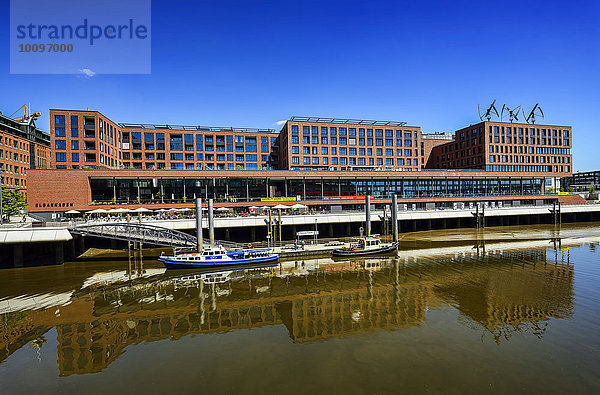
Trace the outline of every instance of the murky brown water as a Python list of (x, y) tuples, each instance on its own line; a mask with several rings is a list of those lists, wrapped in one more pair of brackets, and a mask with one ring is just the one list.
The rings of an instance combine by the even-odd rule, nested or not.
[[(165, 271), (157, 261), (77, 262), (61, 266), (3, 270), (0, 274), (0, 392), (121, 393), (336, 393), (463, 392), (512, 393), (550, 392), (597, 393), (600, 389), (600, 271), (598, 251), (600, 228), (588, 227), (588, 231), (557, 240), (540, 238), (511, 244), (492, 236), (486, 244), (453, 243), (442, 250), (424, 249), (437, 246), (433, 241), (415, 252), (402, 251), (397, 258), (338, 261), (327, 259), (284, 262), (271, 267), (215, 272)], [(436, 233), (426, 232), (422, 240), (436, 238)]]

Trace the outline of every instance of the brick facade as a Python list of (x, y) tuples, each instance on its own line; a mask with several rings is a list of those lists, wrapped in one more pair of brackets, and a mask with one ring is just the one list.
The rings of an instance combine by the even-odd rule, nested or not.
[(356, 170), (389, 170), (416, 171), (421, 168), (420, 163), (421, 132), (419, 127), (405, 125), (399, 122), (385, 122), (350, 120), (315, 121), (310, 118), (305, 121), (292, 118), (286, 122), (280, 133), (280, 168), (286, 170), (331, 170), (335, 171)]
[(522, 172), (543, 174), (549, 177), (567, 177), (573, 173), (571, 148), (572, 144), (572, 127), (566, 126), (525, 124), (496, 122), (482, 122), (459, 130), (455, 132), (453, 141), (433, 147), (430, 158), (426, 165), (426, 169), (479, 169), (492, 171)]
[(51, 167), (61, 169), (96, 168), (175, 169), (179, 170), (210, 169), (221, 170), (264, 169), (277, 167), (278, 158), (277, 139), (278, 134), (272, 130), (264, 130), (171, 125), (119, 124), (113, 122), (97, 111), (79, 111), (50, 109), (52, 148), (54, 152)]
[(20, 122), (4, 116), (0, 114), (0, 161), (1, 181), (4, 187), (11, 188), (15, 188), (25, 192), (28, 183), (27, 176), (29, 169), (40, 169), (49, 168), (50, 164), (49, 161), (51, 154), (49, 140), (49, 136), (37, 129), (33, 123)]

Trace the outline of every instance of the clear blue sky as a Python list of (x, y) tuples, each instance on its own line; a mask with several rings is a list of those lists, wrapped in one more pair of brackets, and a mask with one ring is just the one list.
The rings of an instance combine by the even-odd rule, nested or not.
[[(37, 124), (48, 131), (48, 108), (96, 109), (118, 122), (172, 123), (227, 126), (276, 127), (275, 123), (295, 115), (329, 116), (403, 121), (422, 127), (422, 131), (451, 131), (478, 121), (477, 104), (487, 104), (496, 98), (500, 104), (532, 106), (539, 101), (546, 114), (545, 123), (573, 125), (574, 129), (574, 170), (600, 169), (596, 145), (600, 120), (600, 1), (505, 1), (499, 2), (427, 1), (393, 2), (359, 1), (155, 1), (152, 6), (152, 72), (148, 75), (97, 75), (91, 78), (71, 75), (9, 75), (8, 28), (0, 29), (0, 42), (4, 49), (0, 58), (0, 110), (8, 115), (27, 102), (44, 115)], [(8, 26), (8, 0), (1, 0), (0, 25)]]

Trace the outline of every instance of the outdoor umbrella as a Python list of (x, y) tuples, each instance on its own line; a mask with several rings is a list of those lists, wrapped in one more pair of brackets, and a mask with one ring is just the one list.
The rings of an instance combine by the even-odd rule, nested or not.
[(150, 210), (144, 207), (139, 207), (139, 208), (132, 210), (132, 212), (141, 213), (147, 212), (151, 212), (153, 210)]
[(291, 206), (281, 205), (283, 204), (279, 204), (271, 208), (276, 209), (289, 209), (290, 207)]
[(64, 213), (66, 214), (80, 214), (80, 212), (76, 210), (70, 210), (66, 212)]
[(297, 203), (299, 204), (295, 204), (290, 207), (293, 209), (305, 209), (309, 207), (305, 205), (304, 205)]
[(91, 214), (98, 214), (107, 213), (107, 210), (105, 210), (100, 208), (98, 209), (93, 210), (87, 213)]
[(229, 211), (229, 209), (225, 207), (220, 207), (215, 210), (217, 211)]

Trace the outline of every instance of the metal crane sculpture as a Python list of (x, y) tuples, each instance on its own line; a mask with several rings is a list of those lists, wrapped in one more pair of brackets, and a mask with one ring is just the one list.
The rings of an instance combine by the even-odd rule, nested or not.
[(538, 116), (542, 118), (544, 118), (544, 114), (541, 107), (539, 105), (537, 102), (529, 114), (526, 118), (526, 122), (528, 123), (535, 124), (536, 116)]
[(482, 115), (482, 107), (478, 105), (478, 113), (481, 120), (482, 121), (484, 121), (484, 117), (488, 121), (492, 120), (491, 119), (492, 113), (496, 113), (494, 114), (498, 117), (501, 117), (500, 116), (495, 106), (496, 99), (494, 99), (490, 106), (486, 109), (484, 113)]
[(518, 120), (518, 116), (520, 111), (522, 111), (521, 106), (522, 105), (520, 105), (516, 107), (511, 110), (506, 104), (504, 104), (501, 111), (501, 115), (500, 116), (502, 122), (504, 115), (505, 111), (508, 115), (509, 119), (511, 123), (515, 120)]

